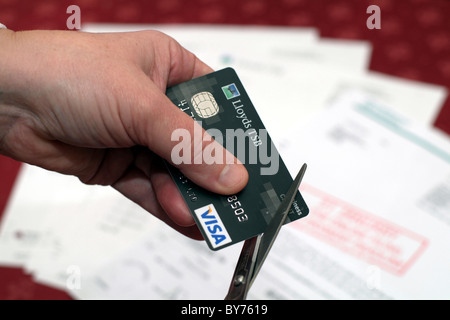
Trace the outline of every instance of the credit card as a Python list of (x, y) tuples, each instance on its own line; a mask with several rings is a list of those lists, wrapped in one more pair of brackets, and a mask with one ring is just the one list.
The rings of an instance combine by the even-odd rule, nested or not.
[[(196, 185), (184, 176), (178, 169), (166, 162), (169, 171), (192, 214), (210, 249), (217, 250), (250, 238), (264, 232), (293, 180), (271, 139), (266, 129), (234, 69), (226, 68), (168, 88), (166, 94), (179, 109), (189, 115), (203, 127), (212, 137), (240, 160), (246, 168), (249, 174), (248, 184), (241, 192), (231, 195), (222, 195), (213, 193)], [(191, 146), (186, 144), (189, 137), (182, 137), (188, 130), (180, 130), (179, 135), (172, 135), (172, 141), (179, 141), (172, 153), (172, 162), (192, 161), (190, 156)], [(285, 223), (300, 219), (308, 214), (309, 210), (300, 192), (298, 192)], [(204, 161), (214, 161), (214, 153), (205, 154)], [(226, 161), (221, 157), (217, 157), (216, 161)]]

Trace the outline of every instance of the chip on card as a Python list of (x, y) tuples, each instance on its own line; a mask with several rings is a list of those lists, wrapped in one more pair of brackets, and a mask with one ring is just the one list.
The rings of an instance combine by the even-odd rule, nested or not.
[[(192, 214), (210, 249), (217, 250), (250, 238), (264, 232), (290, 186), (293, 180), (264, 126), (234, 69), (227, 68), (177, 85), (167, 89), (166, 94), (179, 109), (189, 115), (203, 127), (210, 135), (243, 163), (249, 174), (248, 184), (241, 192), (231, 195), (222, 195), (213, 193), (196, 185), (185, 177), (180, 171), (170, 164), (166, 163), (170, 173)], [(298, 192), (285, 223), (294, 221), (307, 215), (309, 210), (300, 192)], [(183, 145), (186, 141), (180, 138), (174, 154), (179, 157), (174, 162), (191, 161), (190, 150), (183, 150)], [(211, 154), (205, 156), (205, 161), (211, 161)], [(215, 160), (224, 160), (221, 156)], [(196, 139), (186, 139), (190, 142)]]

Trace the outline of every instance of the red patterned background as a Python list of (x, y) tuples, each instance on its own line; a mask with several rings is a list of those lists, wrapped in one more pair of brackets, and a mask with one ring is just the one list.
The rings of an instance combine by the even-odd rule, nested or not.
[[(196, 23), (301, 26), (314, 27), (319, 30), (321, 37), (368, 40), (372, 43), (373, 47), (370, 69), (395, 76), (441, 85), (450, 88), (450, 0), (444, 0), (229, 0), (225, 1), (209, 0), (113, 0), (109, 1), (91, 0), (42, 0), (36, 1), (0, 0), (0, 22), (14, 30), (47, 29), (66, 30), (67, 6), (74, 4), (81, 8), (81, 22), (97, 22), (146, 23), (156, 24), (171, 23)], [(66, 293), (33, 282), (30, 276), (23, 273), (21, 269), (0, 267), (0, 299), (71, 299)], [(19, 163), (0, 155), (0, 219), (21, 163)], [(381, 8), (381, 30), (370, 30), (366, 28), (367, 7), (373, 4)], [(438, 128), (450, 135), (450, 99), (447, 99), (434, 124)]]

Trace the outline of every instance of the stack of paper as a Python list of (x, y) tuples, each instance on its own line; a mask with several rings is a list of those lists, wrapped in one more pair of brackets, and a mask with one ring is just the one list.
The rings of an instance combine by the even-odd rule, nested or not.
[[(294, 174), (305, 161), (309, 165), (301, 190), (310, 210), (309, 216), (284, 227), (249, 294), (252, 299), (448, 299), (450, 294), (450, 254), (446, 246), (450, 241), (450, 140), (431, 126), (447, 94), (445, 88), (397, 78), (367, 70), (372, 47), (367, 42), (324, 39), (313, 29), (280, 27), (103, 25), (84, 25), (87, 32), (111, 32), (156, 29), (169, 34), (215, 69), (231, 66), (236, 70), (289, 169)], [(204, 243), (185, 238), (109, 188), (83, 185), (75, 178), (60, 175), (29, 166), (23, 166), (0, 229), (0, 264), (24, 267), (37, 281), (65, 290), (78, 299), (224, 299), (241, 247), (233, 246), (217, 252), (210, 251)]]

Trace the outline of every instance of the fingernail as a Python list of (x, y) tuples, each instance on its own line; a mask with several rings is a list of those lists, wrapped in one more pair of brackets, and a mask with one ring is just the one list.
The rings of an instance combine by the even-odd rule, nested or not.
[(219, 178), (219, 182), (223, 187), (228, 188), (236, 189), (237, 188), (242, 184), (242, 180), (245, 178), (246, 174), (245, 170), (243, 166), (238, 164), (227, 164), (223, 169), (221, 173)]

